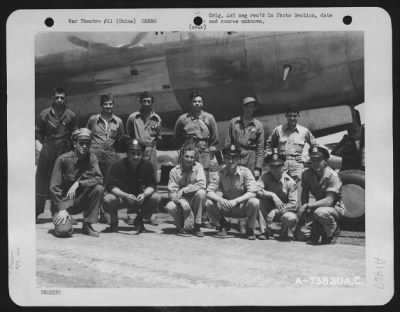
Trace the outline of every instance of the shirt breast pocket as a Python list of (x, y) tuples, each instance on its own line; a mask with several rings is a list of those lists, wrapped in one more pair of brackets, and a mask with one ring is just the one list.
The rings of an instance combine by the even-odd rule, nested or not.
[(115, 137), (117, 136), (118, 129), (117, 125), (113, 124), (111, 124), (110, 127), (110, 136), (114, 138)]
[(294, 144), (300, 146), (304, 146), (305, 142), (304, 140), (299, 139), (295, 139), (294, 142)]

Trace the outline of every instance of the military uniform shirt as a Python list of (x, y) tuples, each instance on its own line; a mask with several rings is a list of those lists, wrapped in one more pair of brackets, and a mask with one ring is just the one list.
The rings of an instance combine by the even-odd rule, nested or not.
[(264, 159), (264, 128), (262, 124), (259, 120), (253, 118), (245, 127), (242, 117), (237, 117), (232, 119), (229, 125), (229, 129), (225, 144), (226, 145), (234, 144), (242, 148), (242, 153), (249, 149), (254, 150), (256, 153), (255, 168), (262, 168), (263, 163)]
[(296, 183), (287, 173), (283, 173), (281, 178), (278, 182), (269, 171), (263, 174), (261, 179), (260, 186), (263, 189), (275, 193), (280, 199), (284, 205), (284, 212), (290, 211), (295, 212), (297, 209), (297, 205), (298, 195), (297, 190)]
[(112, 147), (119, 138), (124, 135), (124, 129), (122, 121), (119, 117), (113, 115), (108, 122), (102, 118), (101, 114), (97, 114), (90, 117), (87, 124), (86, 128), (91, 129), (93, 137), (92, 142), (93, 145), (101, 145), (107, 147)]
[(302, 178), (302, 184), (303, 192), (310, 192), (314, 196), (317, 201), (325, 198), (328, 192), (332, 192), (336, 194), (336, 197), (333, 205), (343, 216), (345, 212), (345, 207), (342, 202), (342, 196), (341, 191), (342, 183), (338, 175), (334, 170), (329, 167), (326, 167), (322, 176), (319, 180), (319, 178), (314, 170), (310, 168), (304, 171)]
[(310, 146), (316, 144), (315, 138), (309, 130), (301, 125), (297, 125), (293, 130), (289, 129), (287, 125), (280, 125), (274, 129), (272, 133), (268, 139), (266, 143), (266, 147), (267, 153), (272, 153), (274, 148), (278, 147), (278, 153), (293, 157), (300, 155), (302, 155), (305, 143), (307, 142)]
[(191, 194), (196, 192), (200, 189), (206, 189), (206, 179), (203, 167), (200, 163), (196, 162), (189, 171), (184, 171), (182, 165), (180, 164), (171, 169), (169, 178), (168, 187), (168, 191), (170, 199), (172, 199), (176, 197), (178, 191), (182, 189), (184, 194)]
[(43, 110), (40, 114), (37, 121), (36, 125), (35, 138), (42, 143), (50, 143), (54, 142), (65, 141), (69, 142), (72, 132), (77, 129), (77, 122), (75, 113), (70, 110), (71, 109), (66, 108), (59, 119), (57, 117), (52, 106)]
[(118, 161), (111, 166), (106, 182), (106, 188), (108, 192), (111, 192), (114, 187), (117, 187), (124, 192), (135, 195), (136, 196), (142, 193), (148, 187), (156, 188), (156, 183), (153, 166), (149, 161), (142, 159), (134, 170), (130, 166), (127, 157)]
[(198, 117), (193, 115), (191, 112), (181, 115), (178, 119), (175, 125), (175, 136), (177, 140), (177, 144), (181, 146), (187, 141), (192, 139), (196, 142), (198, 141), (202, 141), (206, 143), (208, 148), (210, 146), (216, 146), (218, 143), (218, 139), (217, 126), (214, 116), (206, 112), (202, 111)]
[(50, 183), (50, 191), (53, 202), (56, 203), (63, 200), (72, 184), (77, 181), (79, 182), (79, 187), (77, 191), (81, 188), (91, 187), (98, 184), (103, 185), (103, 177), (100, 170), (96, 156), (94, 154), (90, 154), (86, 157), (80, 159), (76, 156), (74, 151), (70, 151), (58, 157), (55, 163)]
[(257, 189), (256, 182), (251, 172), (248, 168), (242, 166), (238, 166), (235, 173), (233, 175), (229, 174), (226, 167), (222, 167), (221, 171), (215, 173), (214, 175), (210, 176), (210, 182), (208, 186), (207, 191), (222, 192), (224, 198), (229, 200), (237, 198), (248, 192), (256, 193)]
[(144, 120), (144, 117), (140, 111), (133, 113), (128, 117), (126, 127), (126, 131), (129, 136), (136, 139), (147, 146), (153, 146), (156, 140), (161, 138), (160, 134), (161, 126), (161, 119), (159, 115), (152, 111), (147, 121)]

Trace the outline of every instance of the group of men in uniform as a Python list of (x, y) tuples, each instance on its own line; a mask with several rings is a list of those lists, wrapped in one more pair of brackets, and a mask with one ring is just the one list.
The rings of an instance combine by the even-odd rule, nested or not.
[[(180, 149), (179, 163), (171, 170), (168, 185), (168, 195), (170, 200), (165, 207), (174, 220), (178, 235), (204, 237), (201, 227), (205, 214), (217, 228), (217, 237), (228, 237), (232, 218), (240, 218), (241, 230), (251, 240), (256, 239), (255, 229), (258, 222), (260, 230), (259, 239), (272, 238), (271, 225), (275, 220), (282, 223), (279, 239), (283, 241), (293, 240), (305, 214), (311, 214), (314, 220), (309, 239), (313, 243), (330, 243), (337, 237), (339, 229), (338, 222), (346, 211), (341, 201), (341, 182), (337, 174), (326, 164), (330, 153), (324, 148), (316, 145), (314, 137), (308, 129), (297, 124), (300, 115), (297, 106), (290, 107), (286, 114), (287, 124), (276, 127), (265, 143), (263, 124), (253, 116), (258, 106), (254, 97), (243, 98), (243, 114), (231, 120), (223, 151), (224, 163), (215, 170), (211, 164), (215, 159), (218, 142), (218, 132), (215, 117), (203, 110), (204, 99), (201, 93), (195, 91), (190, 94), (191, 111), (180, 116), (175, 123), (175, 137)], [(126, 126), (126, 133), (121, 119), (113, 114), (114, 100), (111, 94), (100, 95), (101, 113), (90, 117), (85, 128), (77, 129), (76, 115), (65, 106), (67, 94), (63, 88), (55, 88), (52, 105), (40, 114), (36, 129), (37, 144), (41, 150), (36, 175), (36, 216), (43, 212), (45, 201), (50, 190), (51, 208), (54, 219), (56, 236), (71, 235), (72, 229), (71, 214), (83, 212), (83, 233), (93, 236), (100, 235), (91, 225), (96, 223), (100, 211), (106, 215), (109, 226), (105, 232), (118, 232), (118, 209), (123, 207), (136, 212), (136, 217), (132, 222), (139, 234), (145, 231), (144, 220), (149, 220), (161, 202), (157, 189), (157, 142), (160, 138), (161, 118), (153, 110), (154, 97), (146, 91), (140, 95), (141, 109), (129, 116)], [(115, 148), (125, 136), (130, 138), (126, 140), (127, 157), (119, 160)], [(309, 155), (311, 162), (311, 168), (304, 170), (304, 164), (307, 160), (303, 153), (305, 142), (310, 145)], [(264, 161), (270, 169), (262, 175)], [(69, 150), (72, 137), (73, 151)], [(310, 192), (315, 200), (309, 200)]]

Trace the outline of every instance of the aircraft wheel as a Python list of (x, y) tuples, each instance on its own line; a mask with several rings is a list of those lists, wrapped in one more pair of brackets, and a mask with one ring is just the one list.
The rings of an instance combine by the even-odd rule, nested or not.
[(365, 172), (358, 170), (346, 170), (339, 173), (339, 175), (343, 183), (342, 188), (342, 199), (344, 204), (346, 208), (346, 213), (344, 217), (343, 223), (342, 227), (351, 230), (363, 230), (365, 227)]

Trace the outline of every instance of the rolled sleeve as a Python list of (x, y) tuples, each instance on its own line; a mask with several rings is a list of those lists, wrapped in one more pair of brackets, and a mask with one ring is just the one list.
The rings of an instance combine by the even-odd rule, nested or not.
[(326, 192), (332, 192), (338, 194), (339, 194), (340, 190), (342, 186), (342, 183), (339, 178), (338, 175), (331, 175), (327, 182)]
[(170, 172), (169, 176), (168, 189), (168, 193), (169, 197), (171, 200), (177, 197), (177, 194), (179, 190), (179, 185), (178, 180), (179, 176), (177, 171), (177, 167), (174, 167)]
[(221, 190), (220, 185), (220, 175), (218, 172), (217, 174), (211, 175), (210, 176), (210, 180), (209, 184), (207, 188), (207, 192), (216, 192)]

